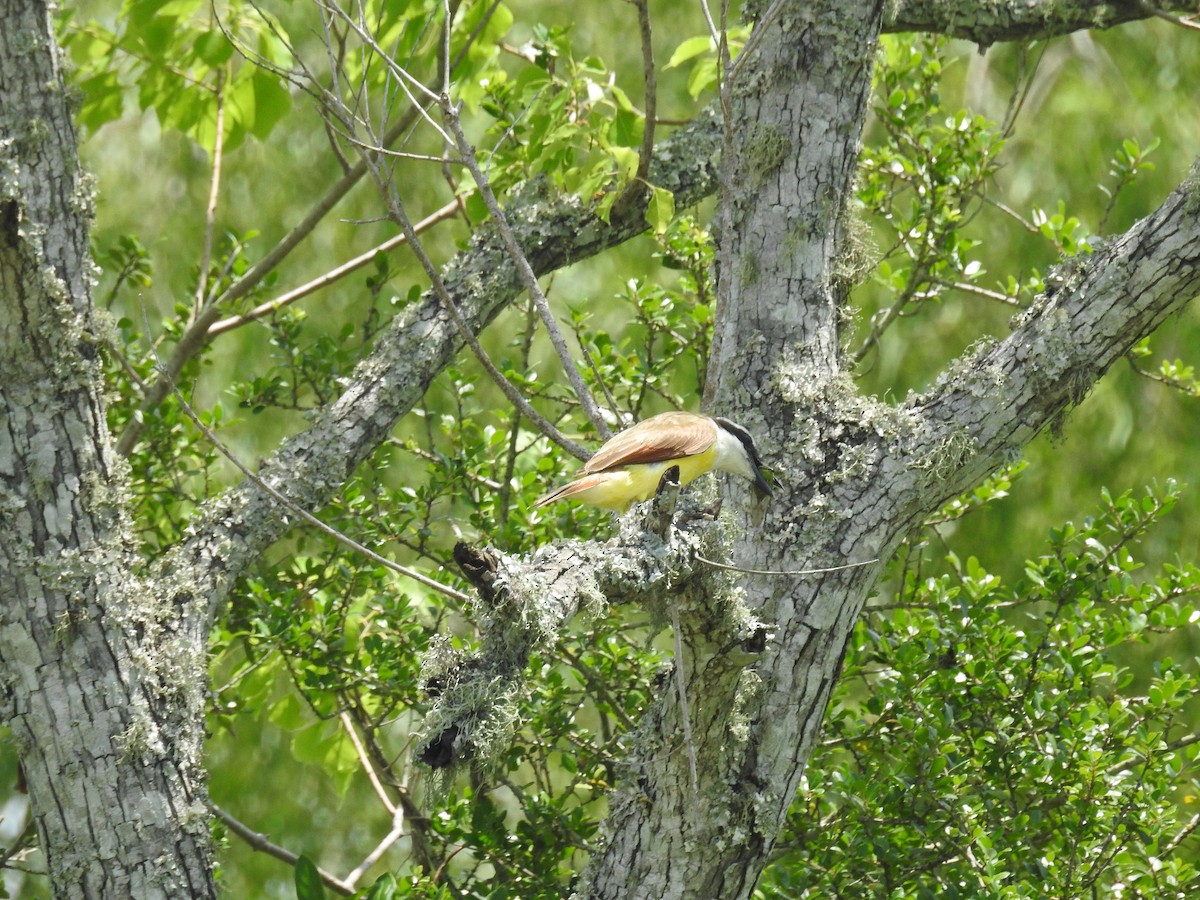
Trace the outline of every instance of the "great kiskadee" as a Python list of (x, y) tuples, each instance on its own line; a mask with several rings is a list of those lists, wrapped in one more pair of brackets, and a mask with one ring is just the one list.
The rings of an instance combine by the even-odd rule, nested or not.
[(646, 419), (612, 437), (583, 465), (581, 477), (539, 498), (534, 507), (568, 498), (609, 510), (624, 512), (634, 503), (646, 500), (654, 495), (665, 471), (672, 466), (678, 466), (680, 483), (685, 484), (712, 470), (731, 472), (752, 480), (759, 495), (771, 495), (771, 490), (761, 470), (761, 461), (751, 436), (746, 430), (726, 419), (684, 412), (667, 412)]

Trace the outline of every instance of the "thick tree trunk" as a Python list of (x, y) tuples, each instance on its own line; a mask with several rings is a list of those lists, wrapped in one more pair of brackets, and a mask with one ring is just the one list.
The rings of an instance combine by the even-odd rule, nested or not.
[[(778, 377), (796, 378), (795, 388), (828, 385), (838, 377), (839, 287), (832, 278), (871, 80), (881, 3), (860, 0), (814, 3), (785, 2), (764, 29), (733, 84), (720, 211), (720, 300), (713, 365), (715, 411), (733, 416), (764, 440), (768, 455), (775, 458), (795, 413), (796, 397), (780, 398)], [(681, 595), (667, 600), (679, 607), (699, 784), (693, 791), (680, 741), (678, 696), (666, 691), (660, 712), (663, 743), (646, 746), (637, 766), (641, 796), (625, 792), (612, 804), (607, 845), (595, 864), (589, 897), (749, 897), (769, 855), (817, 729), (858, 604), (879, 571), (877, 565), (822, 579), (753, 578), (742, 601)], [(796, 569), (792, 544), (807, 531), (801, 555), (844, 544), (851, 523), (830, 511), (803, 525), (799, 485), (788, 484), (766, 511), (773, 540), (762, 542), (758, 523), (750, 522), (733, 555), (736, 563), (754, 568)], [(831, 621), (809, 620), (797, 604), (818, 596), (844, 598)], [(770, 634), (761, 646), (732, 642), (732, 635)], [(825, 549), (843, 563), (847, 553)]]
[(91, 308), (88, 244), (89, 187), (78, 171), (76, 147), (46, 4), (3, 0), (0, 9), (0, 280), (0, 645), (4, 715), (19, 749), (43, 851), (56, 897), (168, 898), (213, 896), (207, 817), (197, 786), (202, 782), (199, 758), (205, 672), (202, 636), (174, 633), (180, 610), (158, 607), (150, 588), (137, 580), (126, 511), (122, 464), (112, 452), (101, 396), (99, 333)]

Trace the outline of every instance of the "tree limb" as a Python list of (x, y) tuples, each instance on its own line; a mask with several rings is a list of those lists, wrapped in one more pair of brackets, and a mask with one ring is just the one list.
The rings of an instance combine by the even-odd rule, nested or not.
[(1110, 0), (1106, 2), (1091, 0), (1005, 0), (1001, 2), (976, 2), (948, 4), (940, 0), (902, 0), (885, 8), (883, 30), (890, 33), (909, 32), (925, 32), (942, 34), (975, 42), (984, 47), (1000, 42), (1036, 39), (1048, 39), (1081, 30), (1104, 29), (1154, 16), (1159, 11), (1195, 12), (1195, 4), (1173, 0), (1152, 6), (1139, 0)]
[[(908, 407), (921, 421), (902, 453), (905, 466), (942, 458), (940, 463), (929, 468), (931, 478), (912, 485), (922, 508), (967, 490), (1084, 398), (1096, 381), (1133, 346), (1200, 293), (1200, 164), (1198, 160), (1187, 179), (1150, 215), (1113, 240), (1096, 248), (1091, 255), (1064, 260), (1052, 274), (1045, 296), (1017, 319), (1017, 327), (1005, 340), (983, 348), (952, 366), (928, 394), (915, 399)], [(960, 448), (947, 456), (947, 448)]]

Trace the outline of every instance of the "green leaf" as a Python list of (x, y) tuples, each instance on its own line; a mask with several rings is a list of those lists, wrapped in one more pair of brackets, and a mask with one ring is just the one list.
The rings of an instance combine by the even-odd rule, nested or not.
[(200, 34), (192, 45), (198, 59), (214, 68), (219, 67), (230, 59), (233, 54), (233, 46), (222, 31), (216, 29)]
[(120, 117), (124, 108), (124, 89), (120, 84), (116, 71), (104, 71), (82, 81), (80, 85), (85, 95), (79, 117), (80, 122), (92, 131), (98, 130), (101, 126)]
[(307, 856), (301, 855), (295, 863), (294, 874), (297, 900), (324, 900), (326, 894), (321, 878), (316, 866)]
[(713, 48), (712, 39), (707, 35), (702, 35), (685, 40), (677, 47), (665, 67), (669, 69), (679, 65), (705, 52), (710, 52)]
[(609, 133), (610, 140), (617, 145), (627, 147), (639, 147), (643, 138), (644, 126), (644, 117), (632, 111), (619, 110), (614, 118)]
[(646, 210), (645, 217), (647, 222), (658, 235), (664, 233), (675, 216), (675, 202), (673, 193), (667, 190), (655, 187), (652, 191), (652, 195)]
[(365, 900), (393, 900), (397, 895), (398, 885), (394, 876), (390, 873), (386, 873), (377, 879), (370, 889), (366, 896)]
[(251, 133), (260, 139), (266, 138), (275, 125), (290, 111), (292, 105), (290, 95), (277, 76), (257, 69), (252, 79), (254, 102), (254, 112), (250, 128)]

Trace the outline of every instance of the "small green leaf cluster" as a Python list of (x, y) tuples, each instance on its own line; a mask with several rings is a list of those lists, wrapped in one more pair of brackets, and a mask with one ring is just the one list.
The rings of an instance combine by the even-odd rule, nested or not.
[(141, 111), (152, 111), (164, 129), (178, 130), (210, 149), (214, 147), (219, 106), (223, 107), (225, 149), (235, 148), (249, 135), (263, 140), (292, 108), (286, 73), (292, 61), (289, 47), (269, 16), (238, 0), (220, 5), (198, 0), (126, 0), (112, 27), (95, 20), (75, 24), (73, 10), (67, 9), (60, 21), (62, 44), (77, 67), (82, 100), (78, 120), (92, 131), (121, 117), (133, 94)]
[(877, 68), (875, 118), (880, 136), (863, 147), (857, 196), (878, 226), (883, 250), (874, 279), (886, 290), (889, 307), (877, 313), (871, 324), (874, 338), (900, 313), (910, 314), (926, 303), (942, 300), (951, 291), (979, 284), (986, 272), (975, 250), (980, 242), (966, 235), (965, 226), (980, 210), (986, 188), (1000, 166), (1005, 139), (1000, 129), (987, 119), (964, 110), (947, 108), (940, 93), (945, 66), (953, 60), (947, 53), (947, 39), (935, 36), (901, 36), (885, 40), (886, 64)]
[[(666, 268), (675, 268), (680, 274), (673, 286), (636, 277), (628, 280), (602, 317), (595, 304), (572, 310), (572, 325), (589, 358), (584, 377), (597, 393), (608, 388), (618, 400), (618, 407), (637, 420), (665, 408), (690, 409), (689, 399), (704, 382), (711, 338), (715, 286), (712, 279), (713, 248), (710, 234), (691, 216), (682, 216), (661, 236), (656, 256)], [(613, 334), (605, 327), (616, 309), (628, 311), (620, 320), (620, 333)]]
[[(487, 173), (498, 195), (531, 178), (548, 178), (555, 186), (588, 202), (598, 200), (598, 213), (605, 219), (622, 188), (631, 183), (638, 169), (645, 119), (600, 57), (575, 58), (569, 28), (534, 25), (532, 39), (519, 50), (525, 64), (512, 73), (498, 67), (462, 87), (463, 99), (477, 106), (494, 121), (487, 132), (492, 141)], [(468, 210), (477, 222), (487, 217), (487, 209), (469, 181), (462, 189), (468, 194)]]
[[(1051, 531), (1044, 553), (1026, 563), (1025, 579), (1009, 588), (971, 557), (964, 562), (951, 555), (946, 573), (923, 575), (920, 552), (908, 558), (895, 602), (874, 606), (857, 627), (821, 742), (791, 814), (780, 860), (763, 878), (761, 897), (852, 896), (889, 898), (978, 897), (1191, 897), (1200, 887), (1192, 826), (1184, 819), (1198, 787), (1200, 738), (1192, 726), (1200, 684), (1195, 660), (1173, 660), (1168, 651), (1200, 617), (1194, 604), (1200, 589), (1200, 568), (1166, 565), (1152, 575), (1142, 571), (1133, 547), (1174, 506), (1178, 488), (1169, 483), (1142, 496), (1105, 494), (1096, 516)], [(1127, 663), (1148, 651), (1158, 656), (1152, 670), (1136, 676)]]
[[(712, 37), (708, 33), (684, 39), (674, 50), (665, 68), (669, 69), (691, 63), (687, 84), (688, 93), (695, 99), (719, 86), (721, 78), (720, 65), (720, 53)], [(732, 61), (744, 46), (751, 30), (749, 25), (740, 25), (727, 28), (724, 38)]]
[(292, 308), (275, 312), (265, 323), (270, 333), (270, 362), (246, 380), (233, 380), (229, 389), (241, 407), (256, 415), (270, 408), (300, 411), (316, 408), (336, 398), (342, 389), (338, 380), (347, 376), (393, 311), (378, 303), (372, 307), (372, 313), (359, 327), (346, 321), (333, 333), (317, 332), (304, 328), (306, 312)]

